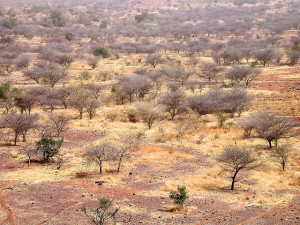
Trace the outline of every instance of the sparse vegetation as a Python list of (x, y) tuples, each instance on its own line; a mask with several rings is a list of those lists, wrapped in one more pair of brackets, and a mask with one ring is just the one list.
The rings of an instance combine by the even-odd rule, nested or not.
[[(300, 2), (293, 0), (171, 0), (138, 1), (134, 0), (0, 0), (0, 145), (1, 217), (0, 224), (22, 224), (29, 220), (32, 224), (55, 224), (62, 220), (64, 224), (95, 224), (126, 223), (126, 215), (133, 215), (132, 224), (173, 224), (220, 223), (220, 215), (225, 215), (228, 224), (251, 224), (298, 223), (297, 212), (299, 177), (300, 96), (299, 89), (300, 28), (299, 24)], [(91, 198), (100, 194), (118, 200), (114, 205), (109, 198), (101, 198), (98, 207)], [(77, 209), (85, 205), (91, 209), (72, 216)], [(184, 215), (167, 215), (167, 211)], [(188, 191), (190, 200), (185, 206)], [(166, 206), (173, 200), (175, 205)], [(226, 190), (231, 184), (232, 191)]]

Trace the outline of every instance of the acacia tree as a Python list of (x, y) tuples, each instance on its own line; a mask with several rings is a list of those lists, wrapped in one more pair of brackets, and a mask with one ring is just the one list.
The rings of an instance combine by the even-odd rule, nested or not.
[(31, 163), (31, 159), (35, 154), (36, 156), (36, 150), (35, 146), (31, 145), (33, 144), (29, 144), (20, 149), (20, 153), (26, 156), (28, 161), (28, 166), (29, 168)]
[(84, 158), (87, 160), (88, 164), (96, 164), (99, 168), (100, 174), (102, 174), (103, 170), (103, 162), (115, 160), (116, 156), (115, 152), (117, 151), (117, 148), (113, 145), (109, 143), (102, 143), (95, 146), (88, 148), (84, 155)]
[(116, 159), (118, 163), (117, 172), (119, 172), (124, 158), (128, 157), (130, 152), (133, 148), (135, 145), (136, 147), (136, 142), (135, 142), (131, 140), (126, 140), (128, 141), (125, 141), (118, 147), (116, 152), (115, 153), (115, 161)]
[(164, 59), (163, 59), (161, 54), (157, 53), (153, 53), (148, 55), (147, 54), (146, 61), (145, 60), (146, 64), (148, 64), (154, 67), (155, 69), (157, 65), (163, 63), (164, 61)]
[(216, 64), (217, 63), (202, 63), (200, 68), (201, 72), (200, 76), (205, 78), (208, 79), (209, 82), (211, 82), (211, 80), (218, 80), (220, 76), (220, 74), (224, 69)]
[(48, 68), (45, 73), (43, 77), (47, 79), (52, 87), (61, 80), (65, 78), (67, 75), (66, 71), (65, 70), (55, 66)]
[(254, 156), (254, 154), (251, 150), (247, 150), (245, 147), (237, 146), (229, 146), (225, 148), (224, 148), (223, 152), (217, 157), (217, 161), (223, 164), (223, 169), (226, 171), (232, 172), (233, 173), (231, 178), (232, 178), (231, 190), (234, 190), (234, 185), (236, 181), (237, 174), (242, 170), (251, 170), (257, 168), (259, 165), (258, 159)]
[(25, 54), (21, 55), (17, 58), (16, 65), (16, 67), (19, 69), (28, 69), (31, 59), (31, 57), (27, 55), (23, 55)]
[(260, 137), (266, 140), (269, 144), (270, 150), (272, 147), (272, 142), (275, 141), (275, 145), (277, 146), (278, 140), (283, 138), (287, 138), (293, 136), (299, 135), (299, 133), (296, 129), (293, 133), (292, 131), (294, 127), (295, 128), (296, 124), (290, 119), (286, 117), (282, 116), (278, 113), (274, 111), (267, 110), (263, 110), (258, 112), (251, 116), (250, 117), (252, 121), (252, 118), (255, 122), (255, 124), (254, 128)]
[(100, 104), (99, 100), (98, 102), (97, 99), (89, 98), (87, 100), (86, 98), (85, 107), (85, 108), (88, 114), (89, 114), (89, 118), (92, 119), (96, 112), (97, 108), (99, 108)]
[(288, 162), (289, 157), (292, 150), (290, 146), (286, 145), (279, 147), (277, 147), (273, 152), (272, 150), (273, 156), (281, 166), (283, 171), (285, 170), (287, 162)]
[(230, 79), (232, 84), (234, 84), (238, 85), (243, 81), (245, 82), (246, 86), (248, 86), (252, 80), (260, 74), (260, 70), (250, 67), (235, 67), (226, 72), (226, 78)]
[(184, 104), (186, 99), (184, 94), (180, 92), (174, 91), (170, 92), (169, 92), (160, 97), (159, 102), (160, 104), (164, 106), (166, 111), (170, 114), (172, 120), (174, 120), (174, 117), (185, 110), (185, 108), (186, 108)]
[(9, 114), (4, 116), (3, 116), (1, 120), (1, 127), (5, 128), (9, 128), (13, 130), (14, 132), (14, 145), (16, 146), (19, 135), (23, 134), (23, 140), (25, 143), (26, 139), (26, 135), (29, 130), (34, 128), (36, 125), (35, 123), (37, 119), (37, 115), (17, 115)]
[(49, 117), (49, 119), (52, 125), (55, 129), (56, 131), (57, 137), (61, 137), (63, 141), (64, 137), (64, 133), (67, 131), (68, 127), (68, 124), (70, 120), (70, 118), (69, 117), (62, 114), (51, 114)]
[(297, 63), (300, 58), (300, 51), (292, 50), (294, 51), (290, 51), (288, 54), (289, 62), (291, 66), (293, 66)]
[(139, 102), (135, 104), (135, 108), (139, 116), (140, 117), (145, 121), (149, 129), (151, 129), (152, 125), (153, 125), (154, 121), (161, 117), (164, 111), (164, 107), (161, 105), (157, 105), (153, 103), (143, 102)]
[(79, 113), (79, 118), (82, 119), (83, 115), (83, 111), (86, 105), (86, 99), (88, 99), (90, 97), (88, 92), (86, 92), (83, 88), (79, 87), (74, 89), (73, 90), (70, 96), (70, 103), (72, 107), (76, 109)]
[(15, 62), (18, 55), (16, 52), (2, 52), (0, 55), (0, 67), (5, 70), (8, 74), (11, 74), (13, 71), (15, 67)]
[(275, 55), (275, 53), (273, 49), (264, 49), (266, 50), (261, 50), (254, 52), (254, 57), (261, 62), (261, 63), (264, 67), (271, 62)]

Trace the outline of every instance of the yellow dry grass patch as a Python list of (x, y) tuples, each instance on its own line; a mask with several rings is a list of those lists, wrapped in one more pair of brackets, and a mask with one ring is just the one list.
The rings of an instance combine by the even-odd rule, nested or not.
[(192, 159), (193, 157), (192, 155), (185, 153), (172, 150), (162, 149), (160, 147), (154, 146), (143, 146), (140, 150), (135, 153), (137, 153), (141, 155), (141, 157), (137, 160), (139, 161), (151, 163), (152, 162), (169, 162), (178, 159)]

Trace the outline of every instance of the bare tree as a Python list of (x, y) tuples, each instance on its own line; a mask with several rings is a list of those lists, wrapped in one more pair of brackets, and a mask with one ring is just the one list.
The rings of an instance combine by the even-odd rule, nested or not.
[(33, 144), (30, 144), (26, 145), (20, 149), (20, 153), (26, 156), (28, 161), (28, 166), (29, 168), (31, 163), (31, 159), (36, 153), (36, 149), (34, 145)]
[(289, 52), (288, 55), (290, 65), (293, 66), (296, 64), (297, 64), (298, 61), (300, 57), (300, 51), (294, 51), (296, 50)]
[(96, 68), (99, 61), (99, 58), (94, 56), (89, 58), (88, 59), (88, 63), (92, 68), (94, 70)]
[(146, 58), (146, 64), (149, 64), (155, 68), (156, 68), (157, 65), (163, 63), (164, 61), (164, 59), (163, 59), (161, 54), (155, 53), (151, 53), (153, 54), (149, 54)]
[(15, 115), (9, 114), (2, 117), (1, 122), (1, 127), (5, 128), (9, 128), (13, 130), (14, 132), (14, 145), (18, 144), (17, 143), (18, 138), (22, 133), (23, 138), (23, 142), (27, 141), (26, 140), (26, 135), (29, 130), (34, 128), (36, 125), (35, 123), (37, 119), (37, 115)]
[(120, 145), (117, 149), (116, 153), (115, 160), (117, 160), (118, 164), (117, 171), (118, 173), (120, 171), (121, 165), (123, 161), (123, 159), (129, 156), (130, 152), (136, 145), (136, 141), (133, 141), (135, 140), (129, 138), (129, 139), (120, 144)]
[(217, 64), (213, 63), (202, 63), (201, 66), (201, 72), (200, 76), (204, 77), (205, 78), (209, 80), (207, 81), (211, 82), (212, 78), (214, 80), (218, 80), (221, 72), (224, 70), (223, 68), (218, 66)]
[(115, 153), (117, 150), (117, 148), (113, 145), (109, 143), (102, 143), (95, 146), (88, 148), (84, 155), (84, 156), (88, 163), (96, 164), (99, 168), (100, 174), (102, 174), (103, 170), (103, 162), (116, 160), (115, 159), (116, 156)]
[(52, 125), (55, 129), (56, 131), (57, 137), (62, 137), (60, 138), (64, 139), (64, 135), (68, 128), (68, 124), (70, 120), (70, 118), (69, 117), (62, 114), (50, 114), (49, 117), (49, 119)]
[(235, 67), (226, 72), (226, 78), (230, 79), (232, 84), (234, 84), (239, 85), (241, 81), (244, 81), (247, 87), (250, 83), (250, 82), (260, 74), (260, 70), (250, 67)]
[(289, 157), (292, 150), (290, 146), (286, 145), (280, 147), (278, 147), (273, 151), (272, 152), (273, 156), (276, 160), (281, 166), (283, 171), (284, 171), (288, 162)]
[(172, 120), (174, 120), (174, 117), (180, 113), (185, 111), (185, 107), (186, 108), (184, 104), (186, 99), (184, 94), (180, 92), (176, 92), (172, 91), (174, 92), (169, 92), (160, 97), (159, 102), (160, 104), (164, 106), (166, 111), (170, 114)]
[(100, 91), (104, 89), (104, 87), (103, 86), (98, 84), (91, 83), (86, 85), (83, 87), (87, 89), (87, 91), (89, 91), (94, 98), (97, 99), (99, 98)]
[(47, 69), (45, 75), (44, 73), (44, 78), (48, 79), (51, 86), (52, 87), (61, 80), (65, 78), (67, 75), (66, 71), (65, 70), (60, 68), (56, 66), (52, 66)]
[(143, 102), (139, 102), (135, 104), (135, 109), (136, 109), (139, 116), (146, 122), (149, 129), (151, 129), (152, 125), (153, 125), (154, 121), (161, 117), (164, 111), (164, 107), (160, 105), (152, 104), (154, 103)]
[(277, 147), (278, 140), (283, 138), (287, 138), (293, 136), (299, 135), (299, 131), (298, 133), (295, 129), (296, 125), (292, 120), (286, 117), (282, 116), (278, 113), (274, 111), (267, 110), (263, 110), (258, 112), (251, 116), (250, 117), (251, 121), (253, 118), (255, 122), (255, 129), (259, 136), (260, 137), (268, 141), (270, 149), (272, 148), (272, 143), (274, 140)]
[(18, 69), (28, 69), (31, 59), (31, 57), (27, 55), (23, 55), (25, 54), (21, 55), (17, 58), (16, 65)]
[(83, 90), (85, 89), (79, 87), (74, 89), (73, 90), (70, 96), (70, 102), (71, 106), (77, 110), (78, 110), (79, 114), (79, 118), (82, 119), (83, 115), (83, 111), (85, 107), (86, 103), (86, 99), (88, 99), (90, 94)]
[(248, 150), (244, 147), (238, 146), (227, 146), (223, 151), (217, 158), (217, 161), (223, 164), (224, 171), (228, 171), (233, 173), (232, 178), (231, 190), (234, 190), (234, 185), (236, 181), (237, 174), (242, 170), (251, 170), (257, 168), (259, 165), (258, 159), (254, 156), (254, 152), (250, 150)]
[(0, 55), (0, 67), (5, 70), (8, 74), (11, 74), (13, 72), (16, 59), (18, 54), (15, 52), (2, 52)]
[(99, 108), (100, 104), (100, 103), (97, 99), (89, 98), (87, 100), (86, 98), (85, 107), (85, 108), (89, 115), (89, 118), (92, 119), (96, 112), (97, 108)]
[(266, 50), (261, 50), (254, 52), (254, 57), (261, 62), (261, 63), (264, 67), (271, 62), (275, 55), (275, 53), (273, 49), (264, 49)]
[(33, 80), (38, 84), (40, 83), (40, 79), (43, 77), (45, 70), (41, 68), (34, 68), (29, 70), (23, 71), (24, 76), (28, 77), (28, 78)]

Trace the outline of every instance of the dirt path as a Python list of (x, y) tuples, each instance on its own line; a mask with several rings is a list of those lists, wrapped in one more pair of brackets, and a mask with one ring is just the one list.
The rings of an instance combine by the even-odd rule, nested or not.
[(46, 219), (41, 223), (38, 225), (42, 225), (45, 224), (49, 221), (57, 216), (62, 212), (67, 209), (72, 207), (80, 203), (76, 202), (71, 204), (70, 204), (67, 206), (59, 210), (54, 214), (50, 217)]

